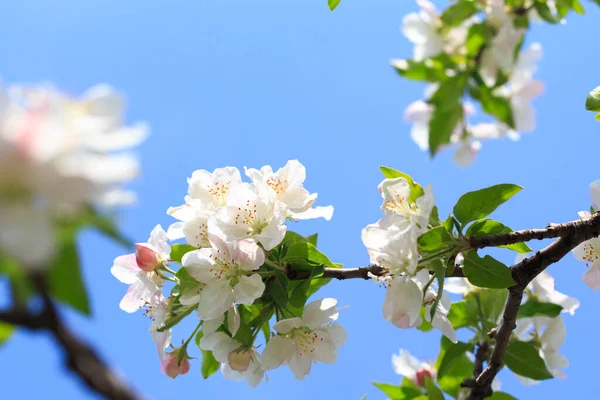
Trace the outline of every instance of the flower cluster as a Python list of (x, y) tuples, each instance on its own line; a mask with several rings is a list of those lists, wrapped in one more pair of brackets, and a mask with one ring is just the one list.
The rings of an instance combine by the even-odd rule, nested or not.
[[(433, 4), (426, 0), (417, 0), (421, 10), (417, 13), (408, 14), (403, 21), (402, 33), (414, 44), (414, 56), (412, 60), (393, 60), (392, 65), (402, 73), (415, 79), (411, 67), (428, 69), (435, 78), (423, 79), (432, 82), (425, 91), (426, 101), (418, 100), (409, 105), (405, 112), (405, 119), (412, 123), (411, 137), (422, 151), (430, 150), (430, 134), (431, 126), (437, 107), (435, 96), (449, 110), (453, 110), (450, 99), (440, 98), (445, 92), (444, 85), (451, 81), (459, 97), (457, 105), (451, 115), (445, 114), (437, 117), (453, 121), (448, 141), (440, 142), (433, 153), (451, 145), (456, 147), (453, 160), (460, 166), (470, 166), (481, 147), (481, 140), (506, 137), (517, 140), (520, 132), (531, 132), (535, 126), (535, 112), (530, 102), (543, 92), (543, 84), (533, 79), (537, 62), (541, 56), (541, 46), (536, 42), (524, 51), (520, 51), (525, 29), (514, 26), (514, 11), (506, 7), (503, 0), (482, 2), (482, 11), (486, 18), (483, 22), (476, 16), (469, 17), (457, 24), (446, 25)], [(461, 100), (462, 90), (468, 90), (471, 97), (481, 104), (484, 111), (496, 118), (495, 122), (468, 123), (467, 118), (475, 116), (475, 108), (471, 102)], [(468, 42), (476, 34), (481, 35), (482, 45), (474, 55), (468, 48)], [(480, 80), (479, 84), (465, 83), (473, 73)]]
[[(136, 253), (116, 258), (111, 273), (121, 281), (130, 286), (120, 305), (125, 312), (133, 312), (143, 307), (152, 320), (150, 331), (157, 345), (162, 371), (172, 378), (189, 370), (187, 345), (202, 325), (197, 341), (201, 350), (211, 352), (225, 377), (235, 380), (246, 380), (252, 388), (258, 385), (267, 371), (287, 364), (298, 379), (303, 379), (310, 371), (312, 364), (318, 361), (333, 363), (337, 357), (337, 350), (346, 341), (346, 332), (336, 321), (338, 317), (337, 300), (329, 298), (312, 302), (300, 309), (300, 315), (275, 305), (272, 294), (265, 291), (287, 267), (272, 260), (272, 251), (279, 253), (279, 246), (286, 235), (286, 221), (324, 217), (327, 221), (332, 217), (333, 207), (312, 207), (318, 194), (311, 194), (302, 186), (306, 176), (304, 165), (294, 159), (276, 172), (269, 166), (245, 171), (251, 182), (242, 182), (240, 171), (234, 167), (219, 168), (211, 172), (204, 170), (195, 171), (188, 180), (188, 193), (182, 206), (168, 208), (167, 213), (177, 219), (166, 232), (157, 224), (146, 243), (136, 243)], [(201, 321), (197, 329), (182, 346), (166, 352), (171, 345), (171, 327), (194, 310)], [(278, 321), (273, 327), (274, 335), (265, 335), (266, 345), (261, 356), (255, 345), (256, 335), (268, 324), (276, 308)], [(176, 272), (171, 269), (173, 249), (167, 242), (185, 238), (187, 245), (173, 245), (185, 249), (179, 260), (183, 268)], [(166, 300), (162, 289), (169, 280), (176, 284)], [(292, 318), (284, 317), (289, 312)]]
[(111, 87), (103, 85), (92, 87), (79, 98), (73, 98), (53, 87), (43, 86), (12, 86), (0, 89), (0, 221), (0, 248), (21, 261), (28, 268), (39, 268), (45, 265), (57, 249), (53, 241), (55, 224), (59, 218), (73, 218), (93, 205), (111, 207), (132, 202), (135, 198), (132, 192), (123, 190), (122, 185), (138, 175), (138, 160), (134, 155), (123, 151), (138, 145), (146, 138), (147, 130), (145, 124), (123, 126), (123, 100)]
[[(596, 237), (583, 242), (572, 251), (577, 260), (584, 262), (589, 267), (583, 276), (583, 282), (594, 290), (600, 289), (600, 237)], [(591, 211), (594, 212), (600, 210), (600, 180), (596, 180), (590, 184), (590, 195), (592, 203)], [(587, 211), (582, 211), (578, 213), (581, 219), (587, 219), (591, 217), (591, 213)]]
[[(373, 277), (376, 281), (381, 282), (387, 287), (383, 310), (384, 318), (396, 326), (404, 329), (418, 326), (422, 323), (421, 308), (425, 306), (425, 319), (441, 331), (452, 341), (456, 343), (456, 335), (447, 317), (450, 306), (450, 298), (444, 293), (437, 302), (437, 291), (431, 286), (428, 269), (419, 269), (419, 250), (417, 242), (418, 237), (428, 230), (430, 215), (435, 202), (430, 185), (426, 187), (418, 197), (414, 198), (415, 188), (405, 177), (382, 180), (378, 188), (383, 198), (381, 209), (384, 215), (379, 221), (364, 228), (362, 234), (362, 240), (368, 250), (371, 262), (387, 269), (388, 273), (384, 276)], [(432, 318), (431, 308), (434, 304), (436, 308)]]

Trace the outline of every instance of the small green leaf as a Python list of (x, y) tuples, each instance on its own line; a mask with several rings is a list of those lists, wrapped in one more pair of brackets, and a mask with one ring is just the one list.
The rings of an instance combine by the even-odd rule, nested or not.
[(548, 5), (544, 2), (536, 1), (535, 6), (535, 8), (540, 17), (546, 21), (547, 22), (554, 24), (556, 24), (560, 22), (561, 18), (557, 16), (553, 15), (553, 14)]
[[(470, 225), (466, 232), (466, 237), (482, 235), (494, 235), (513, 232), (513, 230), (499, 222), (489, 219), (482, 219), (484, 220), (479, 220)], [(501, 246), (500, 247), (509, 249), (524, 254), (532, 251), (530, 247), (523, 242)]]
[(516, 284), (512, 278), (510, 269), (507, 266), (488, 255), (481, 259), (475, 251), (468, 251), (465, 256), (463, 270), (464, 274), (468, 279), (470, 283), (476, 286), (486, 288), (497, 288), (495, 289), (507, 288)]
[(289, 281), (286, 275), (280, 272), (275, 272), (275, 279), (271, 280), (270, 291), (271, 295), (276, 304), (284, 308), (288, 306), (288, 285)]
[(471, 351), (473, 346), (467, 343), (459, 342), (452, 345), (446, 350), (440, 363), (438, 369), (438, 379), (443, 378), (446, 374), (452, 367), (457, 361), (460, 356), (464, 355), (467, 351)]
[(1, 345), (8, 340), (16, 328), (12, 325), (0, 322), (0, 345)]
[(416, 328), (419, 330), (425, 332), (432, 331), (433, 327), (425, 318), (425, 316), (426, 308), (422, 307), (420, 311), (420, 316), (422, 321), (421, 324)]
[(489, 40), (492, 35), (492, 31), (484, 21), (483, 23), (474, 24), (469, 28), (466, 42), (467, 54), (472, 57), (477, 55), (484, 44)]
[(460, 103), (456, 102), (444, 107), (435, 106), (432, 117), (429, 123), (429, 151), (431, 156), (433, 157), (441, 146), (450, 143), (450, 139), (456, 127), (463, 117), (463, 107)]
[(214, 357), (212, 351), (202, 350), (202, 354), (201, 373), (203, 378), (206, 379), (220, 369), (220, 364)]
[(438, 384), (441, 389), (453, 397), (457, 399), (461, 390), (460, 383), (473, 372), (473, 364), (465, 353), (462, 356), (458, 357), (449, 370), (442, 378), (438, 378)]
[(328, 0), (328, 6), (331, 11), (332, 11), (338, 6), (341, 1), (342, 0)]
[(291, 244), (288, 248), (285, 255), (282, 260), (282, 262), (288, 264), (292, 269), (303, 270), (309, 270), (318, 266), (323, 266), (329, 268), (333, 268), (333, 264), (326, 255), (321, 252), (312, 244), (308, 242), (297, 242)]
[(429, 230), (422, 235), (418, 237), (418, 244), (419, 248), (424, 252), (433, 252), (455, 246), (456, 244), (453, 237), (450, 235), (444, 226), (440, 226)]
[(465, 300), (452, 303), (448, 317), (451, 322), (454, 329), (458, 329), (463, 327), (472, 326), (476, 326), (478, 322), (477, 315), (477, 304), (468, 302), (466, 297)]
[(86, 288), (81, 271), (80, 263), (74, 232), (66, 233), (61, 243), (56, 258), (52, 261), (48, 276), (50, 291), (51, 296), (62, 303), (69, 306), (85, 315), (90, 315), (90, 307)]
[(171, 248), (170, 259), (176, 262), (181, 263), (182, 257), (187, 253), (195, 250), (199, 250), (195, 247), (187, 244), (173, 244), (175, 245), (171, 245)]
[(474, 1), (470, 0), (460, 0), (456, 2), (456, 3), (445, 9), (441, 16), (441, 19), (445, 26), (458, 26), (465, 20), (474, 14), (478, 11), (477, 7)]
[(600, 86), (598, 86), (587, 95), (586, 102), (585, 104), (586, 110), (596, 112), (600, 112)]
[(385, 383), (373, 382), (374, 387), (375, 386), (392, 399), (395, 400), (407, 400), (412, 399), (422, 394), (422, 391), (416, 388), (402, 385), (403, 386), (394, 385)]
[(497, 392), (495, 391), (489, 399), (490, 400), (518, 400), (518, 399), (504, 392)]
[(453, 210), (454, 215), (463, 226), (472, 221), (481, 219), (492, 213), (496, 208), (508, 200), (523, 188), (513, 184), (500, 184), (467, 193), (460, 197)]
[(311, 235), (305, 237), (306, 241), (316, 247), (317, 246), (318, 234), (319, 233), (315, 233)]
[(424, 195), (424, 191), (422, 187), (417, 183), (413, 180), (411, 176), (407, 174), (392, 168), (385, 166), (380, 166), (380, 170), (381, 170), (385, 178), (389, 179), (402, 178), (406, 179), (411, 190), (410, 195), (408, 201), (410, 204), (415, 203), (416, 199)]
[(539, 381), (542, 380), (551, 379), (553, 376), (548, 370), (544, 361), (540, 356), (537, 348), (530, 342), (514, 341), (508, 345), (505, 356), (504, 361), (507, 367), (516, 374)]
[(444, 396), (442, 392), (435, 384), (431, 378), (427, 377), (425, 377), (425, 387), (427, 391), (428, 399), (431, 400), (444, 400)]
[(481, 103), (483, 110), (487, 113), (496, 117), (499, 121), (503, 122), (510, 127), (514, 129), (515, 127), (511, 103), (507, 97), (494, 95), (493, 90), (482, 84), (476, 87), (472, 86), (469, 87), (469, 92), (471, 96)]
[(537, 316), (547, 316), (551, 318), (557, 317), (562, 311), (562, 306), (553, 303), (541, 302), (534, 298), (529, 298), (525, 303), (521, 305), (517, 318), (527, 318)]
[(451, 66), (439, 59), (439, 56), (421, 61), (417, 61), (409, 59), (406, 60), (402, 59), (392, 61), (392, 65), (401, 76), (407, 79), (418, 81), (435, 82), (439, 82), (447, 79), (445, 72), (446, 69)]

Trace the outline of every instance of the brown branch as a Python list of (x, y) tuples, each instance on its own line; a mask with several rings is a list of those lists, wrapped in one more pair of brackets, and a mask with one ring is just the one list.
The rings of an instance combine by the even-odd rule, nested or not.
[(590, 218), (551, 226), (559, 229), (561, 236), (554, 242), (534, 255), (511, 267), (511, 276), (517, 284), (509, 288), (509, 296), (505, 308), (502, 322), (494, 333), (495, 343), (488, 365), (476, 379), (468, 399), (479, 400), (491, 395), (491, 383), (502, 366), (507, 346), (512, 332), (516, 326), (516, 321), (524, 290), (533, 279), (550, 265), (559, 261), (579, 244), (587, 240), (600, 235), (600, 213), (596, 213)]
[(472, 236), (468, 238), (469, 247), (473, 249), (478, 249), (486, 247), (495, 247), (523, 242), (527, 242), (535, 239), (540, 240), (559, 237), (569, 233), (572, 228), (572, 224), (582, 222), (580, 220), (559, 224), (550, 224), (544, 229), (527, 229), (508, 233), (489, 235)]
[(66, 357), (65, 361), (67, 368), (74, 372), (90, 389), (108, 399), (117, 400), (136, 400), (140, 398), (118, 378), (109, 367), (91, 347), (81, 341), (63, 324), (49, 295), (43, 278), (37, 276), (31, 278), (43, 300), (44, 307), (41, 312), (35, 314), (25, 310), (16, 310), (0, 311), (0, 321), (13, 325), (36, 331), (44, 330), (50, 332), (63, 351)]
[[(323, 274), (318, 278), (325, 278), (342, 280), (349, 279), (362, 279), (367, 280), (371, 279), (371, 275), (378, 277), (383, 277), (389, 272), (386, 268), (376, 265), (370, 265), (365, 267), (337, 269), (335, 268), (323, 268)], [(289, 280), (298, 280), (310, 278), (310, 270), (296, 270), (290, 269), (287, 275)], [(464, 277), (464, 275), (461, 268), (455, 268), (453, 272), (446, 277)]]

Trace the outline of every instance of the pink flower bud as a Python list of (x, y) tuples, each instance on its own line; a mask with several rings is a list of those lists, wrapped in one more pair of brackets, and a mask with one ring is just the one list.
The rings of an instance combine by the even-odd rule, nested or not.
[(139, 268), (147, 272), (151, 272), (161, 265), (162, 265), (163, 261), (161, 257), (152, 247), (147, 244), (136, 243), (136, 260)]
[(416, 371), (415, 379), (415, 383), (423, 388), (425, 385), (425, 379), (426, 377), (432, 379), (432, 374), (429, 368), (421, 367)]
[(233, 351), (228, 354), (228, 361), (231, 369), (236, 371), (243, 372), (247, 370), (252, 359), (252, 352), (248, 350), (240, 350), (238, 351)]
[(178, 352), (174, 351), (166, 354), (165, 358), (161, 362), (161, 371), (171, 378), (175, 378), (179, 375), (186, 374), (190, 369), (190, 365), (188, 360), (187, 353), (183, 358), (179, 364), (177, 360), (178, 356)]

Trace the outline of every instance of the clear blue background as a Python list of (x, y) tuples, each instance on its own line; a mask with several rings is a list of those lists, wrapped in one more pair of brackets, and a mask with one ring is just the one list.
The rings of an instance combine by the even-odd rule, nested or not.
[[(519, 183), (526, 189), (494, 216), (515, 229), (536, 227), (577, 218), (576, 212), (589, 207), (588, 184), (599, 177), (597, 136), (600, 126), (582, 106), (587, 92), (599, 83), (597, 46), (592, 39), (600, 13), (590, 1), (587, 16), (572, 15), (565, 26), (535, 25), (530, 37), (543, 43), (545, 52), (538, 77), (546, 83), (546, 92), (534, 103), (538, 112), (538, 129), (517, 143), (503, 140), (486, 143), (475, 165), (466, 170), (454, 166), (448, 152), (431, 161), (409, 140), (409, 125), (402, 120), (403, 108), (422, 95), (423, 85), (398, 78), (388, 60), (411, 56), (412, 47), (398, 30), (403, 16), (417, 8), (412, 1), (345, 0), (333, 14), (327, 9), (326, 0), (193, 0), (129, 0), (125, 1), (7, 0), (0, 2), (0, 72), (5, 82), (52, 82), (75, 94), (98, 82), (109, 82), (127, 95), (129, 121), (148, 120), (153, 134), (140, 150), (144, 174), (134, 184), (140, 202), (120, 215), (124, 232), (142, 243), (156, 222), (168, 226), (172, 221), (164, 212), (169, 206), (181, 204), (191, 171), (229, 165), (258, 167), (267, 163), (279, 168), (289, 159), (297, 158), (308, 167), (307, 188), (319, 193), (320, 205), (334, 204), (336, 211), (332, 222), (306, 221), (290, 227), (304, 234), (319, 232), (319, 245), (333, 260), (354, 268), (369, 262), (359, 236), (362, 227), (379, 219), (379, 164), (389, 165), (412, 174), (419, 182), (432, 184), (442, 214), (449, 212), (456, 199), (464, 192), (502, 182)], [(320, 293), (349, 306), (340, 317), (350, 336), (334, 366), (318, 364), (304, 382), (297, 382), (285, 367), (270, 374), (271, 381), (253, 390), (243, 383), (226, 382), (218, 373), (205, 382), (195, 361), (190, 373), (174, 381), (162, 375), (148, 330), (149, 321), (139, 313), (128, 316), (117, 307), (126, 287), (108, 273), (114, 258), (126, 251), (89, 231), (81, 236), (84, 272), (93, 304), (93, 319), (67, 314), (74, 329), (98, 347), (112, 365), (143, 393), (152, 399), (193, 398), (328, 398), (357, 399), (367, 393), (370, 399), (385, 398), (369, 382), (376, 381), (399, 382), (401, 378), (392, 372), (390, 357), (402, 347), (419, 357), (436, 357), (440, 334), (401, 330), (384, 321), (380, 313), (384, 290), (369, 281), (333, 282)], [(566, 317), (568, 337), (561, 351), (571, 360), (567, 381), (555, 380), (524, 389), (507, 370), (500, 374), (504, 389), (520, 398), (584, 398), (597, 379), (595, 334), (600, 298), (580, 281), (585, 267), (569, 256), (549, 270), (557, 278), (559, 290), (580, 298), (582, 305), (574, 317)], [(39, 399), (43, 398), (80, 399), (95, 398), (62, 368), (61, 359), (49, 337), (21, 332), (0, 350), (0, 378), (2, 398)], [(506, 251), (504, 261), (510, 263), (514, 256)], [(174, 338), (184, 338), (187, 332), (178, 330)]]

